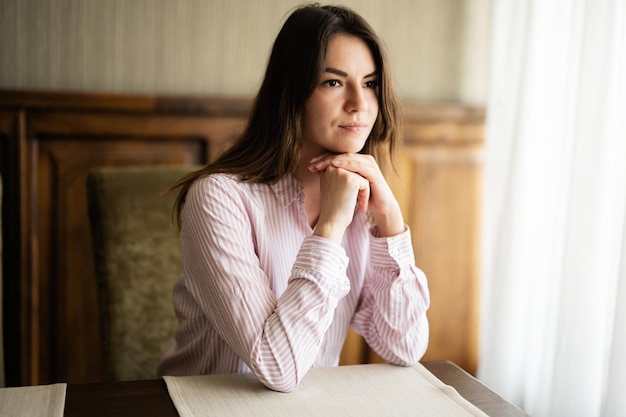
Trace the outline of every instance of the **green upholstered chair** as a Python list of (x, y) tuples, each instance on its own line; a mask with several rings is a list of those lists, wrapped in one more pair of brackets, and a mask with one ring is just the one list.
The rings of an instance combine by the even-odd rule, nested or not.
[(87, 194), (99, 295), (100, 322), (102, 345), (103, 377), (106, 381), (152, 379), (156, 377), (156, 369), (161, 356), (173, 342), (176, 323), (172, 301), (172, 289), (179, 275), (180, 251), (178, 231), (172, 209), (176, 193), (159, 194), (185, 174), (198, 167), (192, 166), (149, 166), (145, 167), (109, 167), (92, 170), (87, 177)]

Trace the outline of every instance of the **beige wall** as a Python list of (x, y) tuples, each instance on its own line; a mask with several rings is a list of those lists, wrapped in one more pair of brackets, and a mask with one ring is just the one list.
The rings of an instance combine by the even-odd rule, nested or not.
[[(0, 88), (50, 89), (174, 94), (208, 94), (251, 97), (258, 87), (272, 42), (288, 11), (302, 1), (292, 0), (1, 0), (0, 5)], [(486, 76), (489, 0), (345, 0), (341, 2), (359, 11), (380, 34), (388, 46), (399, 93), (405, 99), (461, 101), (482, 104), (486, 102)]]

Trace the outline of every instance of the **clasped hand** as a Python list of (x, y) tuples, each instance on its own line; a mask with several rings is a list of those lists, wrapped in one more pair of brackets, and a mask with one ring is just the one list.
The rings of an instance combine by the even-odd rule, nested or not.
[(370, 155), (349, 153), (339, 154), (326, 153), (318, 156), (310, 161), (309, 170), (320, 173), (321, 210), (316, 229), (317, 234), (328, 237), (340, 242), (346, 228), (352, 221), (355, 205), (363, 212), (369, 212), (373, 217), (381, 237), (392, 236), (404, 232), (404, 223), (398, 203), (383, 175), (375, 159)]

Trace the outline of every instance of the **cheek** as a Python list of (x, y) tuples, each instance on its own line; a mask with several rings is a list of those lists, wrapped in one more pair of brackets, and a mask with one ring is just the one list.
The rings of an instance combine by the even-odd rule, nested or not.
[(314, 119), (319, 111), (318, 109), (319, 105), (319, 101), (316, 96), (316, 93), (312, 93), (314, 94), (305, 102), (303, 115), (303, 119), (311, 120)]
[(316, 100), (312, 103), (315, 107), (315, 111), (320, 114), (325, 114), (329, 112), (336, 104), (339, 101), (336, 95), (331, 94), (330, 92), (326, 92), (326, 94), (319, 94)]
[(368, 116), (370, 120), (370, 121), (372, 128), (374, 124), (375, 124), (378, 119), (380, 115), (380, 111), (379, 110), (378, 105), (377, 105), (370, 107), (370, 110)]
[(368, 105), (368, 113), (373, 114), (377, 114), (379, 110), (379, 99), (378, 95), (375, 91), (371, 91), (366, 97), (366, 98)]
[(370, 108), (372, 113), (374, 116), (375, 118), (378, 114), (379, 112), (379, 107), (378, 100), (374, 100)]
[(320, 131), (323, 125), (323, 120), (321, 117), (322, 114), (317, 107), (307, 105), (302, 120), (302, 132), (304, 136), (308, 139), (312, 139), (317, 137), (320, 135)]

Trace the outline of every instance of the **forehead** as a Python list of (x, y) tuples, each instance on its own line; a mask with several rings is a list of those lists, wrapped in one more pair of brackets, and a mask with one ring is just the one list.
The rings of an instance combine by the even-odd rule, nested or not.
[(352, 69), (353, 71), (360, 70), (370, 73), (376, 70), (375, 61), (369, 46), (363, 39), (354, 35), (344, 33), (340, 33), (333, 36), (328, 43), (325, 59), (325, 66), (344, 70)]

